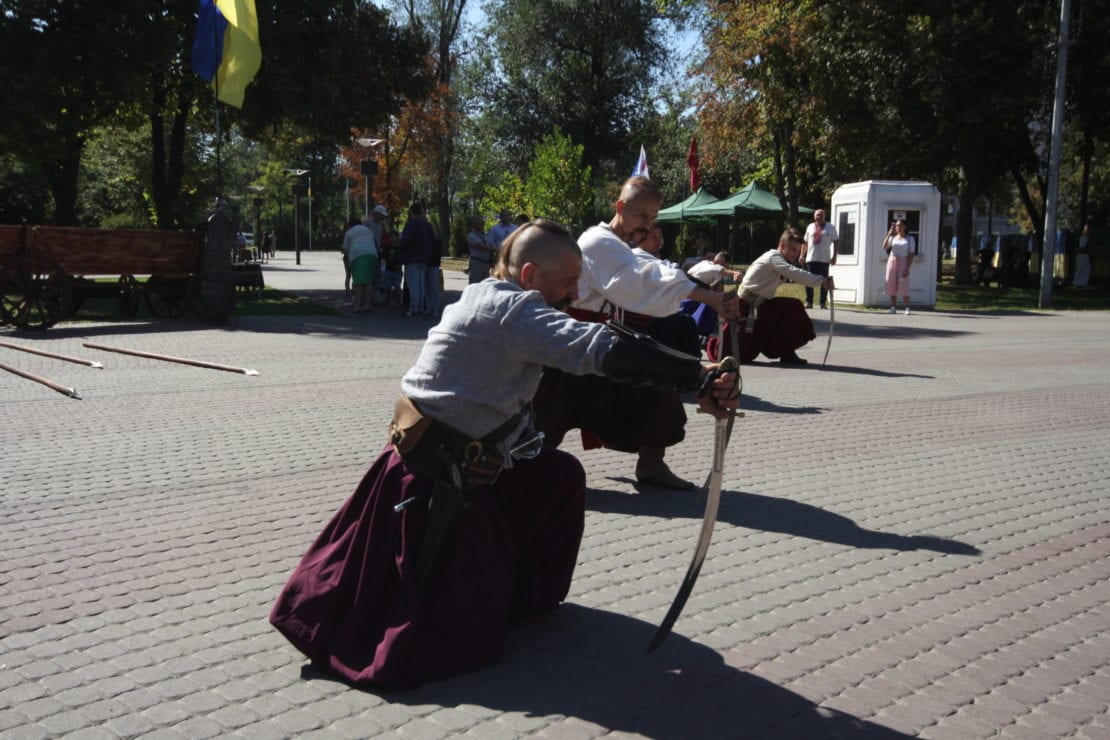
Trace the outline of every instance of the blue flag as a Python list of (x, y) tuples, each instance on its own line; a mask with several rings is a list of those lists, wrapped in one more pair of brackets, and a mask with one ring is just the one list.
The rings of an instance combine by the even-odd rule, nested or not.
[(228, 23), (215, 4), (214, 0), (200, 0), (191, 59), (192, 67), (197, 74), (210, 83), (215, 77), (223, 58), (223, 41)]

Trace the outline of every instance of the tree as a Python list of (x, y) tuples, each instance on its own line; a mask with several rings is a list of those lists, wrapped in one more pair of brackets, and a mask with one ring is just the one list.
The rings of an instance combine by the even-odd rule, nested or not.
[(486, 184), (483, 196), (478, 200), (477, 214), (493, 216), (506, 208), (511, 213), (529, 212), (531, 207), (526, 194), (525, 183), (519, 176), (511, 172), (505, 171), (491, 184)]
[(432, 42), (432, 62), (436, 85), (434, 95), (430, 101), (434, 108), (424, 107), (423, 118), (434, 125), (423, 133), (429, 144), (427, 151), (434, 159), (433, 178), (440, 234), (445, 235), (451, 234), (451, 210), (450, 187), (454, 162), (455, 140), (458, 124), (458, 101), (453, 86), (458, 57), (456, 48), (467, 0), (400, 0), (410, 27), (427, 34)]
[(41, 173), (49, 186), (54, 204), (53, 222), (63, 225), (77, 224), (78, 181), (81, 159), (89, 134), (99, 126), (117, 119), (138, 95), (141, 81), (131, 72), (135, 59), (142, 56), (142, 33), (138, 30), (149, 17), (142, 2), (127, 0), (105, 4), (46, 0), (0, 0), (0, 90), (0, 147), (15, 153)]
[(247, 135), (263, 139), (282, 124), (289, 123), (305, 136), (329, 144), (347, 143), (352, 126), (373, 131), (388, 125), (389, 116), (408, 100), (422, 98), (434, 83), (427, 66), (430, 39), (417, 27), (403, 27), (391, 21), (387, 12), (365, 0), (279, 0), (257, 4), (263, 61), (255, 80), (248, 89), (244, 107), (231, 120), (240, 120)]
[(489, 21), (486, 37), (496, 56), (495, 69), (483, 95), (499, 124), (497, 136), (511, 150), (530, 153), (541, 136), (555, 126), (583, 147), (583, 161), (597, 173), (603, 160), (610, 160), (628, 148), (628, 132), (647, 113), (652, 70), (665, 54), (658, 40), (660, 16), (652, 0), (596, 0), (592, 2), (565, 2), (561, 0), (507, 0), (485, 5)]
[(556, 127), (553, 132), (543, 137), (537, 147), (532, 161), (529, 165), (528, 178), (524, 189), (529, 213), (535, 217), (540, 216), (554, 220), (568, 226), (581, 226), (589, 211), (591, 198), (591, 167), (582, 163), (584, 147), (574, 142)]
[(848, 0), (738, 3), (710, 0), (709, 51), (701, 68), (704, 77), (702, 123), (706, 132), (708, 160), (751, 146), (773, 152), (777, 188), (793, 219), (798, 195), (807, 191), (828, 193), (840, 181), (885, 178), (927, 178), (960, 192), (961, 216), (958, 228), (957, 278), (970, 279), (971, 204), (1015, 168), (1014, 163), (1029, 153), (1028, 127), (1039, 101), (1047, 38), (1045, 5), (1032, 0), (962, 3), (954, 13), (951, 3), (896, 0), (886, 3), (855, 3)]

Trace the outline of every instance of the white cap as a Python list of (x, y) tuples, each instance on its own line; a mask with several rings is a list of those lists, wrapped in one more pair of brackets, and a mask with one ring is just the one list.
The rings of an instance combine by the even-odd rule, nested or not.
[(386, 207), (382, 204), (378, 204), (372, 209), (372, 213), (375, 213), (383, 216), (384, 217), (388, 217), (389, 213)]

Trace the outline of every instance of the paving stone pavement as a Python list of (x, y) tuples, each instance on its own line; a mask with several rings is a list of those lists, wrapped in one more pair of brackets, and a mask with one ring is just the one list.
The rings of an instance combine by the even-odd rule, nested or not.
[[(566, 444), (588, 468), (587, 530), (569, 600), (551, 620), (513, 632), (503, 661), (485, 670), (407, 692), (382, 694), (352, 689), (317, 673), (267, 623), (268, 608), (300, 555), (353, 488), (381, 445), (401, 373), (412, 363), (432, 318), (406, 318), (395, 307), (356, 317), (241, 317), (226, 328), (183, 322), (63, 325), (33, 336), (0, 329), (1, 340), (101, 361), (100, 371), (0, 347), (0, 361), (78, 388), (84, 400), (73, 400), (17, 376), (0, 372), (0, 737), (385, 737), (432, 738), (755, 737), (1110, 738), (1110, 458), (1110, 313), (919, 313), (907, 317), (841, 307), (828, 367), (744, 366), (745, 418), (737, 421), (713, 544), (689, 603), (667, 642), (648, 658), (643, 653), (688, 564), (702, 515), (698, 495), (636, 488), (629, 456)], [(266, 267), (267, 284), (303, 292), (344, 310), (335, 253), (281, 254)], [(708, 467), (712, 424), (691, 412), (687, 440), (668, 455), (676, 472), (701, 481)], [(85, 340), (257, 369), (256, 378), (82, 348)], [(462, 288), (464, 277), (448, 275), (448, 298)], [(823, 336), (802, 355), (821, 359)], [(828, 313), (811, 313), (823, 333)]]

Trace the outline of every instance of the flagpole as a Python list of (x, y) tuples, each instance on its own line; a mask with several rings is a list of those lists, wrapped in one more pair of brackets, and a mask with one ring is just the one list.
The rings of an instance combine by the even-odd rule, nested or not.
[[(217, 202), (223, 198), (222, 187), (221, 135), (221, 125), (219, 105), (219, 67), (217, 66), (213, 79), (214, 87), (214, 105), (216, 140), (215, 144), (216, 162), (216, 180)], [(219, 24), (213, 22), (213, 55), (215, 59), (220, 49)]]

